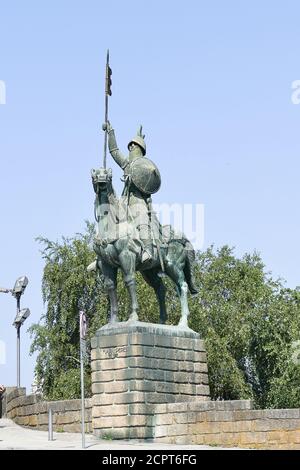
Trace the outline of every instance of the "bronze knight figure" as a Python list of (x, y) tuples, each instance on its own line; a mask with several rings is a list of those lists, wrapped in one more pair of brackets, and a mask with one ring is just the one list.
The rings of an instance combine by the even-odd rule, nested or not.
[(108, 144), (109, 150), (113, 158), (116, 162), (124, 171), (124, 189), (122, 195), (125, 204), (127, 204), (128, 220), (132, 222), (137, 229), (142, 246), (142, 263), (152, 259), (151, 220), (151, 194), (157, 191), (160, 186), (160, 175), (158, 170), (150, 160), (143, 158), (146, 153), (146, 145), (144, 140), (145, 136), (142, 133), (142, 125), (137, 134), (128, 144), (129, 156), (127, 158), (119, 151), (116, 140), (114, 131), (109, 122), (102, 127), (108, 132)]
[(121, 199), (117, 198), (112, 185), (112, 169), (101, 168), (97, 170), (92, 170), (92, 182), (96, 194), (95, 203), (95, 215), (97, 223), (97, 234), (95, 238), (94, 249), (97, 256), (96, 267), (103, 274), (110, 301), (110, 322), (118, 322), (117, 275), (118, 268), (122, 270), (131, 301), (130, 321), (138, 321), (138, 302), (136, 292), (135, 271), (140, 271), (146, 282), (154, 289), (158, 300), (160, 312), (160, 322), (165, 323), (167, 319), (167, 314), (165, 302), (165, 289), (161, 274), (165, 273), (174, 281), (180, 298), (181, 306), (181, 317), (179, 325), (184, 328), (188, 327), (188, 317), (189, 313), (187, 297), (188, 288), (192, 294), (196, 294), (197, 290), (193, 283), (192, 270), (195, 254), (192, 245), (183, 234), (175, 233), (171, 226), (161, 226), (152, 210), (151, 201), (151, 194), (155, 193), (160, 187), (160, 174), (155, 164), (145, 157), (146, 147), (141, 127), (138, 133), (128, 144), (129, 154), (128, 158), (124, 157), (120, 152), (117, 146), (114, 132), (109, 122), (103, 125), (108, 134), (108, 143), (110, 152), (114, 159), (124, 171), (124, 180), (125, 184)]
[[(117, 276), (118, 268), (122, 271), (125, 283), (129, 293), (131, 306), (129, 321), (137, 321), (139, 308), (137, 299), (135, 275), (136, 271), (140, 271), (146, 282), (154, 289), (159, 305), (161, 323), (165, 323), (167, 319), (165, 300), (165, 289), (162, 278), (162, 274), (168, 275), (175, 283), (181, 303), (181, 318), (179, 324), (182, 328), (187, 328), (189, 311), (187, 297), (188, 288), (192, 294), (198, 293), (193, 283), (192, 270), (195, 255), (191, 242), (181, 233), (175, 233), (171, 226), (161, 226), (152, 208), (151, 195), (159, 190), (161, 182), (159, 170), (153, 162), (146, 157), (146, 146), (141, 126), (136, 136), (131, 139), (128, 145), (129, 156), (125, 157), (119, 150), (116, 141), (115, 134), (108, 120), (108, 98), (111, 94), (111, 77), (112, 73), (109, 63), (109, 50), (107, 52), (105, 87), (105, 117), (103, 127), (104, 133), (104, 148), (103, 167), (92, 171), (92, 183), (96, 195), (94, 206), (97, 231), (94, 243), (94, 250), (97, 256), (96, 261), (89, 266), (88, 270), (97, 269), (103, 274), (110, 302), (110, 323), (118, 321)], [(106, 168), (107, 139), (110, 153), (115, 161), (124, 171), (124, 189), (120, 198), (116, 196), (112, 183), (112, 170)]]

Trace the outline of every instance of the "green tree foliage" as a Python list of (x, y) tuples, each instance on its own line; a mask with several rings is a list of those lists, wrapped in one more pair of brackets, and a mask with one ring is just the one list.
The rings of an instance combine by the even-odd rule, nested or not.
[(293, 343), (300, 339), (300, 292), (284, 288), (280, 280), (274, 281), (269, 274), (265, 273), (262, 261), (258, 254), (246, 255), (241, 259), (235, 257), (231, 248), (224, 246), (215, 253), (212, 248), (198, 255), (195, 274), (200, 290), (199, 295), (190, 301), (191, 318), (190, 326), (205, 338), (207, 350), (211, 396), (215, 399), (230, 399), (253, 398), (258, 407), (300, 407), (300, 366), (293, 360), (292, 349)]
[[(194, 270), (195, 282), (199, 289), (199, 294), (189, 299), (190, 311), (190, 327), (205, 339), (207, 352), (211, 395), (213, 399), (234, 399), (253, 398), (259, 407), (300, 407), (300, 367), (295, 360), (294, 342), (300, 339), (300, 291), (285, 288), (280, 280), (275, 281), (266, 273), (260, 256), (255, 253), (238, 259), (231, 248), (225, 246), (218, 250), (211, 248), (202, 253), (198, 253)], [(38, 352), (36, 371), (37, 382), (48, 399), (73, 398), (80, 396), (79, 365), (77, 361), (79, 353), (78, 311), (84, 309), (89, 320), (88, 337), (91, 338), (97, 329), (106, 323), (109, 304), (104, 290), (102, 277), (86, 271), (87, 267), (95, 258), (92, 248), (94, 226), (88, 223), (86, 232), (71, 239), (63, 239), (61, 243), (55, 243), (43, 238), (38, 238), (44, 247), (42, 252), (45, 262), (42, 289), (46, 310), (39, 324), (30, 328), (33, 336), (32, 352)], [(153, 291), (137, 273), (137, 287), (140, 306), (140, 320), (157, 323), (159, 318), (157, 301)], [(172, 282), (165, 277), (167, 288), (168, 323), (175, 325), (180, 319), (180, 305)], [(128, 319), (129, 303), (128, 295), (120, 273), (118, 278), (119, 318), (123, 321)], [(90, 369), (86, 367), (86, 389), (90, 391)]]
[[(43, 300), (46, 305), (46, 311), (41, 317), (40, 323), (32, 326), (30, 331), (34, 338), (31, 348), (31, 352), (37, 352), (38, 356), (35, 370), (37, 383), (47, 399), (74, 398), (80, 397), (79, 362), (79, 311), (84, 309), (89, 320), (89, 338), (101, 326), (106, 323), (107, 303), (101, 278), (87, 272), (87, 266), (95, 259), (91, 247), (94, 231), (94, 225), (87, 224), (86, 234), (79, 234), (72, 239), (63, 238), (62, 243), (54, 242), (39, 236), (38, 240), (43, 246), (42, 255), (45, 260), (45, 264), (42, 283)], [(86, 367), (86, 378), (87, 390), (89, 390), (90, 374), (89, 367)]]

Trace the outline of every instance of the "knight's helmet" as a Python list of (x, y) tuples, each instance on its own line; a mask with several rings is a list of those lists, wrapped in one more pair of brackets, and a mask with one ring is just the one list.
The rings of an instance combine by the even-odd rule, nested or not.
[(129, 147), (132, 142), (138, 144), (141, 149), (144, 157), (146, 153), (146, 145), (144, 140), (145, 136), (145, 135), (142, 134), (142, 126), (140, 126), (140, 128), (138, 131), (136, 136), (133, 139), (132, 138), (128, 144), (128, 150), (129, 148)]

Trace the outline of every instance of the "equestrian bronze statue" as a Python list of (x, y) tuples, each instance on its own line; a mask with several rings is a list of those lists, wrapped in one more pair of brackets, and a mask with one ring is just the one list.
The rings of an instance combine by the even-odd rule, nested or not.
[[(135, 277), (136, 271), (140, 272), (145, 280), (154, 290), (158, 301), (160, 313), (160, 323), (166, 323), (167, 315), (165, 299), (165, 288), (162, 278), (163, 273), (168, 276), (175, 282), (181, 303), (181, 317), (179, 325), (184, 328), (188, 327), (188, 320), (189, 312), (187, 295), (189, 290), (191, 294), (196, 294), (197, 290), (193, 284), (192, 269), (195, 258), (195, 253), (192, 245), (183, 234), (177, 232), (170, 226), (161, 226), (152, 208), (152, 200), (151, 195), (159, 190), (161, 183), (160, 173), (155, 163), (146, 157), (146, 146), (142, 126), (128, 144), (129, 156), (124, 156), (119, 150), (113, 128), (107, 118), (107, 96), (111, 94), (109, 83), (111, 72), (107, 60), (106, 79), (106, 99), (105, 122), (102, 127), (105, 132), (104, 159), (103, 167), (92, 171), (92, 181), (95, 194), (95, 217), (97, 224), (97, 232), (94, 243), (94, 250), (97, 256), (95, 266), (103, 275), (110, 302), (110, 313), (109, 322), (118, 322), (117, 275), (120, 268), (130, 297), (130, 310), (129, 321), (137, 321), (139, 311)], [(124, 187), (121, 197), (117, 197), (112, 185), (112, 169), (106, 169), (106, 150), (107, 140), (110, 153), (113, 159), (124, 170)]]

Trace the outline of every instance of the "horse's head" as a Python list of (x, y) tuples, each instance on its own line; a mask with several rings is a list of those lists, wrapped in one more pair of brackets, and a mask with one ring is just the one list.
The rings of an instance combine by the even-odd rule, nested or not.
[(112, 185), (112, 170), (110, 169), (101, 168), (97, 169), (92, 169), (91, 171), (92, 181), (94, 189), (97, 194), (101, 191), (107, 190), (111, 189)]
[(100, 169), (92, 169), (91, 172), (93, 186), (96, 194), (95, 201), (95, 206), (94, 210), (95, 216), (96, 221), (98, 222), (109, 214), (113, 212), (114, 207), (117, 206), (117, 200), (112, 184), (112, 169), (98, 168)]

